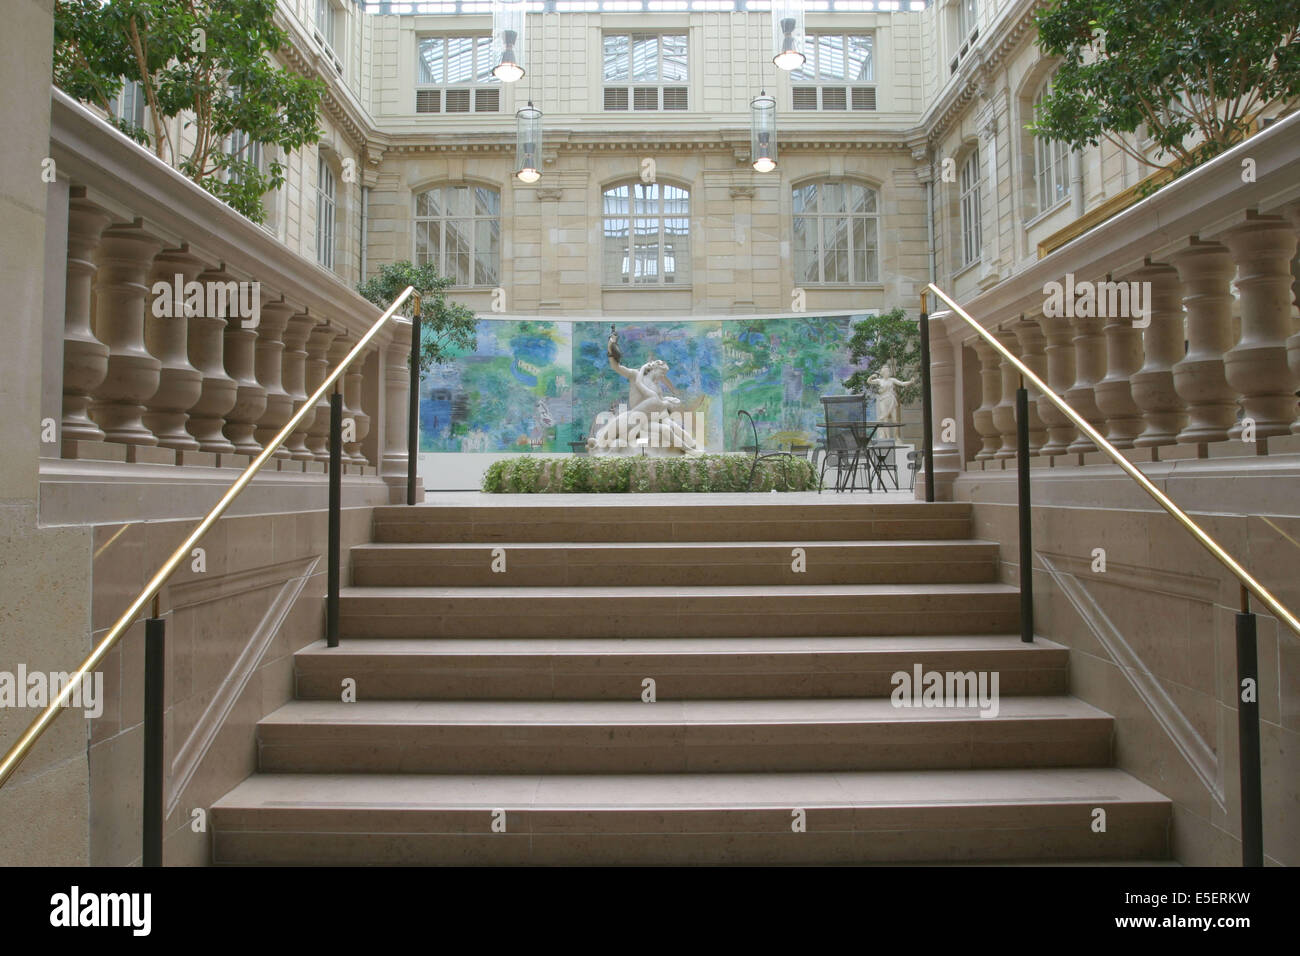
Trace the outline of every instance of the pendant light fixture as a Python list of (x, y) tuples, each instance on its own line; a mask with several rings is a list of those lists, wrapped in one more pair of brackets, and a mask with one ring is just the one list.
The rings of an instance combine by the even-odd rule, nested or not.
[(779, 68), (786, 71), (793, 71), (803, 66), (806, 61), (806, 57), (803, 51), (804, 43), (804, 0), (773, 0), (771, 10), (774, 44), (773, 62)]
[(497, 79), (504, 83), (516, 82), (525, 75), (524, 61), (525, 0), (494, 0), (492, 9), (493, 13), (492, 52), (494, 65), (492, 72)]
[(541, 150), (542, 130), (541, 126), (542, 112), (534, 107), (531, 99), (527, 106), (516, 113), (517, 125), (517, 143), (516, 178), (521, 182), (527, 184), (536, 183), (541, 177)]
[(751, 163), (755, 171), (762, 173), (770, 172), (777, 168), (776, 119), (776, 100), (764, 91), (751, 101)]

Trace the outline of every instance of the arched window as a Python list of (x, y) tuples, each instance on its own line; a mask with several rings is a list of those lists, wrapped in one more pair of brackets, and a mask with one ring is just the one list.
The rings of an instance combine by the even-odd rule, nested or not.
[(499, 279), (500, 243), (500, 193), (493, 188), (467, 185), (447, 185), (430, 188), (415, 197), (415, 219), (414, 260), (417, 265), (433, 264), (440, 275), (451, 277), (458, 286), (497, 286)]
[(982, 254), (981, 164), (978, 146), (972, 148), (961, 168), (960, 181), (961, 266), (965, 267), (979, 260)]
[[(1068, 165), (1069, 148), (1062, 142), (1034, 136), (1034, 178), (1036, 186), (1038, 210), (1041, 214), (1069, 196)], [(1050, 90), (1050, 80), (1033, 100), (1033, 110), (1036, 120), (1040, 106)]]
[(690, 256), (689, 243), (690, 223), (689, 192), (682, 187), (661, 183), (631, 182), (607, 188), (603, 194), (603, 238), (604, 282), (608, 285), (688, 285), (690, 281)]
[(792, 193), (795, 282), (799, 285), (858, 284), (879, 282), (879, 217), (877, 192), (870, 187), (850, 181), (820, 181), (797, 187)]

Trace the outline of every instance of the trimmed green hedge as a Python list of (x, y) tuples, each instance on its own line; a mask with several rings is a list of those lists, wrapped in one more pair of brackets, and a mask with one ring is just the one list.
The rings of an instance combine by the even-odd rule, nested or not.
[(706, 492), (780, 491), (785, 492), (817, 490), (817, 475), (806, 459), (782, 457), (762, 460), (749, 486), (753, 456), (737, 454), (716, 454), (693, 457), (605, 456), (579, 456), (552, 458), (529, 455), (496, 461), (486, 469), (482, 481), (482, 490), (487, 493), (564, 493)]

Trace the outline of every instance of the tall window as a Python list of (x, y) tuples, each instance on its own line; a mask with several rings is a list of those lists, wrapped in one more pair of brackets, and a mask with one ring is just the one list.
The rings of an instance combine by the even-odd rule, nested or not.
[(318, 170), (316, 216), (316, 249), (318, 262), (328, 268), (333, 269), (335, 261), (336, 200), (335, 196), (336, 184), (334, 173), (324, 155), (320, 154), (318, 158)]
[(961, 246), (961, 264), (964, 268), (980, 259), (982, 252), (981, 167), (978, 147), (974, 147), (961, 167), (960, 182), (960, 210), (962, 241)]
[(472, 36), (433, 36), (420, 38), (418, 44), (416, 113), (446, 113), (497, 112), (500, 108), (500, 83), (492, 74), (491, 35)]
[(839, 181), (825, 181), (804, 185), (793, 190), (793, 235), (796, 283), (801, 285), (873, 283), (879, 281), (879, 219), (877, 191), (858, 183)]
[(950, 62), (950, 72), (955, 72), (959, 64), (971, 50), (978, 37), (978, 0), (954, 0), (953, 6), (955, 10), (953, 15), (955, 51)]
[(604, 263), (604, 282), (610, 285), (685, 285), (690, 283), (689, 235), (690, 231), (689, 193), (685, 189), (667, 184), (634, 182), (609, 188), (603, 193)]
[(417, 265), (433, 264), (440, 275), (451, 277), (458, 286), (495, 286), (498, 282), (500, 254), (500, 195), (495, 189), (477, 186), (439, 186), (418, 194), (415, 200), (415, 241), (414, 258)]
[[(1069, 195), (1068, 171), (1068, 148), (1065, 143), (1034, 136), (1035, 164), (1035, 181), (1037, 189), (1038, 211), (1047, 211)], [(1050, 81), (1033, 101), (1033, 109), (1036, 116), (1041, 103), (1050, 90)]]
[(873, 38), (872, 34), (809, 34), (806, 38), (807, 61), (791, 74), (793, 86), (793, 108), (797, 110), (874, 110), (876, 106), (876, 89), (874, 85)]
[(133, 128), (144, 128), (146, 101), (143, 85), (138, 81), (129, 79), (125, 80), (119, 94), (111, 99), (109, 103), (111, 114), (127, 126)]
[(688, 69), (687, 38), (686, 34), (606, 34), (603, 41), (604, 110), (684, 110), (688, 108)]

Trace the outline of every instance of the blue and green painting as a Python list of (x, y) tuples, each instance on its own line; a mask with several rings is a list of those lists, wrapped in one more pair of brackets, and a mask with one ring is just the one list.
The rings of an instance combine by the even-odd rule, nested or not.
[[(628, 383), (609, 367), (606, 350), (611, 325), (606, 321), (479, 320), (477, 348), (425, 373), (421, 381), (420, 444), (421, 452), (567, 452), (590, 436), (598, 416), (627, 401)], [(614, 322), (625, 366), (636, 367), (655, 357), (668, 363), (672, 391), (681, 401), (681, 410), (699, 417), (707, 450), (737, 451), (754, 442), (747, 423), (737, 426), (737, 410), (744, 409), (754, 416), (764, 448), (817, 442), (822, 414), (819, 396), (846, 393), (842, 383), (852, 373), (847, 345), (852, 323), (863, 317), (842, 315), (762, 319), (715, 319)]]

